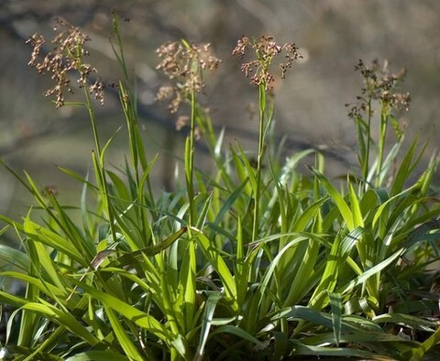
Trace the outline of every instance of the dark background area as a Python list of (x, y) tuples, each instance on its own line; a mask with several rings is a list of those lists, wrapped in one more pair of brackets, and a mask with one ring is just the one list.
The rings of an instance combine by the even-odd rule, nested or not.
[[(276, 134), (288, 136), (285, 155), (309, 146), (325, 150), (329, 156), (328, 173), (334, 176), (348, 167), (355, 167), (354, 150), (356, 146), (355, 129), (347, 114), (345, 103), (354, 102), (362, 84), (360, 75), (354, 72), (354, 66), (361, 57), (368, 65), (374, 58), (388, 59), (395, 73), (404, 66), (409, 72), (401, 90), (410, 92), (412, 97), (411, 112), (401, 115), (409, 125), (408, 141), (418, 131), (424, 139), (431, 139), (425, 163), (434, 148), (438, 148), (437, 108), (440, 84), (440, 2), (436, 0), (329, 0), (315, 1), (221, 0), (123, 1), (36, 1), (1, 0), (0, 8), (0, 156), (17, 171), (27, 170), (42, 186), (55, 186), (61, 199), (70, 204), (76, 203), (82, 185), (59, 172), (56, 165), (72, 169), (85, 176), (91, 169), (91, 153), (93, 142), (88, 116), (84, 110), (66, 107), (57, 110), (42, 94), (51, 85), (49, 77), (39, 75), (27, 65), (32, 48), (24, 42), (35, 32), (43, 34), (49, 41), (53, 36), (52, 28), (56, 17), (60, 17), (83, 29), (93, 40), (86, 44), (92, 56), (87, 60), (96, 67), (103, 79), (116, 82), (120, 74), (110, 44), (112, 9), (116, 9), (122, 20), (122, 33), (129, 66), (139, 97), (139, 107), (150, 159), (157, 151), (162, 153), (154, 172), (154, 185), (157, 190), (168, 187), (177, 161), (171, 154), (182, 154), (184, 134), (175, 130), (175, 117), (166, 113), (166, 105), (154, 103), (154, 95), (163, 80), (154, 69), (158, 61), (154, 51), (162, 42), (184, 38), (196, 42), (209, 42), (223, 63), (215, 75), (207, 79), (208, 84), (202, 101), (210, 107), (215, 127), (226, 129), (226, 146), (238, 138), (246, 149), (254, 152), (258, 119), (251, 117), (248, 110), (251, 103), (257, 101), (257, 93), (240, 72), (240, 60), (230, 56), (238, 38), (244, 34), (257, 37), (263, 34), (273, 35), (278, 43), (295, 42), (305, 58), (296, 64), (285, 81), (276, 84)], [(26, 214), (30, 201), (23, 188), (4, 168), (0, 168), (0, 213), (15, 217)], [(115, 94), (108, 93), (105, 107), (98, 106), (98, 124), (104, 140), (109, 137), (125, 122)], [(109, 154), (109, 162), (119, 167), (128, 153), (124, 128), (117, 135)], [(198, 156), (197, 164), (203, 166), (203, 156)]]

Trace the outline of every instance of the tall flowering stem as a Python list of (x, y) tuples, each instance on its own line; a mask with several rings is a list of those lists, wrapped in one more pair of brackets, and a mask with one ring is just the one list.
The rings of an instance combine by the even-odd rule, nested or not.
[(268, 127), (272, 119), (272, 112), (267, 112), (267, 95), (273, 96), (273, 89), (275, 78), (271, 70), (275, 57), (281, 54), (285, 55), (285, 61), (278, 64), (281, 71), (281, 79), (285, 78), (287, 70), (291, 68), (294, 61), (302, 57), (294, 43), (287, 43), (282, 46), (278, 45), (273, 39), (273, 37), (263, 35), (257, 40), (255, 39), (251, 40), (245, 36), (239, 39), (232, 53), (233, 55), (238, 56), (243, 59), (248, 49), (253, 49), (257, 58), (241, 64), (241, 70), (250, 81), (251, 84), (258, 86), (259, 94), (259, 125), (258, 148), (256, 171), (256, 188), (254, 191), (254, 206), (252, 236), (252, 242), (258, 238), (259, 226), (259, 212), (261, 200), (261, 186), (262, 182), (261, 177), (263, 160), (266, 147), (266, 135)]
[[(217, 68), (220, 62), (210, 51), (210, 44), (191, 44), (183, 40), (179, 42), (170, 42), (163, 45), (155, 51), (161, 60), (156, 68), (163, 71), (174, 84), (161, 87), (156, 96), (159, 101), (172, 97), (168, 108), (173, 114), (178, 112), (182, 104), (186, 103), (190, 108), (190, 131), (185, 144), (185, 176), (189, 206), (188, 221), (188, 226), (196, 226), (197, 218), (197, 211), (195, 199), (194, 170), (194, 156), (197, 133), (196, 123), (199, 110), (198, 95), (205, 86), (203, 76), (205, 70), (213, 70)], [(195, 316), (196, 284), (196, 248), (195, 239), (191, 227), (188, 227), (188, 235), (189, 241), (186, 249), (185, 266), (188, 270), (182, 282), (185, 288), (184, 326), (185, 334), (189, 332)]]
[(54, 28), (57, 34), (51, 42), (54, 50), (47, 52), (41, 61), (41, 51), (45, 42), (44, 36), (37, 34), (32, 35), (27, 42), (33, 47), (31, 59), (28, 64), (36, 69), (40, 74), (44, 74), (48, 73), (55, 82), (54, 86), (46, 91), (44, 95), (47, 97), (56, 96), (54, 102), (57, 109), (65, 105), (65, 92), (74, 93), (71, 81), (71, 74), (75, 72), (79, 75), (77, 82), (79, 87), (83, 89), (86, 97), (86, 102), (85, 106), (88, 108), (92, 126), (96, 149), (99, 156), (101, 152), (101, 148), (97, 132), (96, 121), (93, 110), (91, 94), (104, 105), (104, 85), (99, 79), (89, 82), (91, 73), (97, 73), (97, 70), (89, 64), (84, 62), (84, 57), (88, 56), (89, 52), (84, 47), (85, 43), (91, 39), (83, 33), (81, 29), (73, 26), (62, 19), (58, 19)]
[[(406, 73), (405, 68), (394, 74), (389, 73), (389, 63), (385, 60), (381, 66), (378, 60), (374, 60), (371, 66), (367, 66), (361, 59), (358, 63), (355, 67), (361, 74), (364, 79), (364, 86), (362, 89), (362, 95), (357, 97), (357, 103), (351, 106), (349, 113), (349, 117), (355, 121), (358, 128), (358, 138), (360, 147), (359, 152), (359, 162), (362, 169), (362, 174), (364, 185), (364, 191), (367, 189), (373, 175), (370, 171), (370, 154), (372, 145), (376, 145), (377, 156), (375, 174), (375, 180), (372, 184), (376, 187), (383, 187), (384, 177), (384, 165), (385, 149), (389, 124), (391, 121), (398, 143), (402, 142), (404, 133), (404, 125), (399, 123), (394, 113), (401, 110), (408, 111), (410, 103), (410, 97), (409, 93), (400, 93), (396, 92), (397, 86), (402, 80)], [(373, 141), (371, 130), (372, 120), (374, 113), (372, 108), (374, 100), (379, 103), (380, 110), (379, 133), (377, 142)]]
[[(169, 42), (164, 44), (156, 50), (156, 54), (162, 59), (155, 69), (162, 70), (173, 84), (162, 86), (156, 94), (156, 100), (163, 100), (171, 98), (168, 108), (172, 115), (180, 111), (182, 104), (187, 103), (190, 107), (190, 131), (186, 142), (185, 163), (185, 175), (187, 190), (189, 201), (189, 225), (195, 225), (196, 219), (196, 211), (194, 203), (195, 192), (194, 187), (194, 157), (195, 141), (198, 135), (196, 122), (199, 105), (198, 100), (198, 94), (205, 88), (204, 73), (207, 70), (211, 71), (216, 70), (221, 61), (212, 54), (210, 44), (193, 44), (183, 40), (179, 42)], [(187, 118), (184, 116), (180, 116), (179, 120)]]
[[(80, 105), (87, 108), (94, 138), (95, 150), (93, 157), (95, 172), (108, 213), (110, 221), (112, 236), (116, 241), (116, 233), (114, 229), (114, 216), (110, 198), (108, 193), (103, 153), (99, 138), (92, 96), (103, 105), (104, 101), (104, 85), (97, 75), (97, 70), (83, 60), (90, 53), (83, 47), (90, 39), (82, 30), (61, 19), (57, 19), (54, 29), (57, 34), (52, 41), (53, 49), (42, 56), (42, 51), (45, 40), (43, 36), (38, 34), (32, 35), (27, 42), (34, 48), (28, 65), (35, 68), (41, 74), (50, 74), (55, 83), (53, 87), (47, 90), (44, 95), (48, 97), (56, 96), (54, 102), (57, 109), (66, 105)], [(79, 88), (83, 89), (86, 103), (65, 103), (65, 92), (75, 93), (70, 79), (75, 73), (78, 77), (77, 82)], [(92, 74), (96, 74), (95, 79), (90, 78)]]

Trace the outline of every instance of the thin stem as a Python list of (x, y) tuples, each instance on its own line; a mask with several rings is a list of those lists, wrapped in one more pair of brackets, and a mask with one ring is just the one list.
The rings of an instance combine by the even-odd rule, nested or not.
[(262, 161), (264, 153), (264, 124), (266, 101), (265, 84), (259, 84), (259, 127), (258, 150), (257, 160), (256, 183), (256, 188), (254, 198), (255, 202), (254, 207), (253, 227), (252, 234), (252, 241), (255, 241), (257, 239), (259, 226), (259, 211), (261, 180)]
[(83, 87), (86, 99), (86, 106), (88, 110), (94, 138), (96, 150), (96, 154), (99, 166), (99, 174), (101, 181), (101, 185), (100, 189), (102, 189), (104, 199), (106, 200), (107, 210), (108, 211), (110, 228), (112, 235), (114, 241), (116, 242), (116, 232), (114, 228), (114, 220), (113, 211), (110, 198), (108, 192), (104, 162), (101, 156), (102, 155), (102, 151), (100, 143), (99, 138), (94, 111), (91, 98), (88, 90), (86, 81), (83, 82)]
[[(120, 34), (118, 17), (116, 13), (114, 13), (113, 22), (113, 27), (117, 42), (117, 46), (114, 45), (112, 41), (110, 41), (113, 51), (118, 61), (124, 75), (125, 85), (123, 81), (119, 82), (121, 103), (123, 108), (126, 119), (128, 132), (131, 157), (132, 163), (134, 168), (136, 184), (140, 185), (141, 176), (139, 170), (139, 163), (144, 171), (148, 168), (148, 161), (139, 131), (138, 117), (136, 105), (136, 100), (131, 90), (127, 68), (125, 60), (123, 43)], [(148, 198), (151, 203), (153, 209), (155, 208), (154, 203), (154, 199), (151, 185), (150, 176), (145, 181), (147, 188)], [(143, 229), (147, 231), (147, 227), (145, 223), (145, 217), (142, 217)], [(156, 218), (155, 211), (150, 211), (154, 218)], [(141, 197), (140, 202), (144, 203), (143, 197)], [(144, 209), (139, 212), (144, 213)]]
[(365, 149), (363, 174), (364, 184), (364, 192), (368, 191), (367, 190), (368, 181), (369, 163), (370, 150), (371, 140), (371, 120), (372, 116), (371, 105), (371, 97), (368, 98), (367, 107), (368, 116), (367, 123), (367, 133), (366, 131), (367, 136), (366, 149)]
[(97, 155), (100, 160), (101, 157), (101, 147), (100, 143), (99, 138), (94, 111), (92, 104), (91, 98), (87, 88), (87, 82), (83, 82), (83, 86), (86, 99), (86, 106), (88, 110), (94, 139), (96, 150)]
[(196, 112), (196, 96), (194, 88), (191, 92), (191, 111), (190, 128), (190, 132), (188, 140), (188, 152), (189, 152), (187, 160), (188, 162), (187, 166), (186, 183), (189, 200), (189, 225), (194, 225), (196, 218), (194, 204), (194, 151), (195, 147), (194, 144), (195, 134)]
[(116, 13), (114, 13), (113, 16), (113, 21), (112, 23), (114, 32), (116, 36), (119, 50), (120, 50), (118, 54), (114, 49), (115, 56), (116, 55), (119, 62), (124, 75), (125, 80), (128, 82), (129, 79), (124, 55), (123, 46), (122, 40), (120, 34), (118, 17)]
[(184, 312), (185, 326), (189, 332), (194, 318), (196, 294), (195, 295), (196, 273), (196, 245), (191, 226), (196, 225), (197, 217), (194, 199), (194, 169), (195, 137), (196, 115), (197, 114), (196, 89), (191, 89), (191, 108), (190, 133), (187, 140), (186, 159), (186, 163), (185, 167), (187, 192), (189, 200), (188, 235), (188, 244), (187, 253), (189, 265), (187, 271), (188, 273), (186, 279), (185, 286), (188, 290), (192, 290), (195, 292), (185, 292), (185, 301)]
[(381, 116), (380, 131), (379, 140), (378, 155), (377, 168), (376, 187), (379, 187), (381, 184), (382, 177), (381, 177), (383, 162), (384, 151), (386, 139), (388, 115), (384, 109), (382, 109)]

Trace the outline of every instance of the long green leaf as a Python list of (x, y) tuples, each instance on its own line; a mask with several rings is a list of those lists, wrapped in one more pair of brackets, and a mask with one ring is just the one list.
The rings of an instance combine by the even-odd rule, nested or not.
[(403, 160), (399, 168), (390, 193), (392, 197), (393, 196), (402, 192), (404, 184), (410, 175), (412, 170), (411, 163), (415, 153), (418, 141), (418, 137), (416, 137), (412, 143)]
[(210, 262), (217, 272), (222, 282), (225, 292), (226, 299), (230, 304), (231, 307), (234, 312), (238, 312), (237, 295), (236, 283), (220, 252), (214, 247), (213, 247), (212, 243), (203, 233), (199, 231), (195, 236), (201, 249), (205, 256)]
[(324, 202), (328, 200), (328, 198), (326, 197), (320, 199), (306, 208), (301, 214), (294, 224), (293, 228), (292, 226), (292, 231), (300, 232), (304, 231), (309, 223), (313, 221), (313, 219), (317, 213), (320, 209)]
[(24, 230), (27, 235), (35, 240), (35, 241), (40, 242), (60, 252), (65, 254), (82, 265), (87, 267), (87, 263), (83, 255), (81, 255), (69, 241), (59, 235), (44, 227), (30, 220), (29, 215), (24, 222)]
[(311, 346), (300, 343), (300, 341), (291, 339), (290, 341), (294, 344), (294, 351), (292, 352), (292, 356), (297, 356), (297, 358), (304, 356), (324, 357), (326, 356), (331, 357), (334, 359), (344, 359), (348, 357), (353, 358), (365, 360), (390, 361), (395, 361), (395, 358), (374, 354), (373, 352), (367, 351), (351, 348), (338, 348), (318, 346)]
[(21, 269), (25, 271), (29, 270), (30, 264), (30, 260), (27, 254), (23, 252), (8, 246), (4, 245), (0, 245), (0, 259), (4, 260), (8, 264), (12, 265)]
[(338, 208), (340, 213), (347, 225), (347, 227), (351, 232), (355, 226), (353, 220), (353, 214), (350, 208), (347, 204), (343, 198), (332, 184), (317, 170), (312, 167), (308, 167), (315, 177), (317, 177), (322, 184), (326, 189)]
[(43, 315), (62, 326), (66, 327), (68, 329), (75, 335), (81, 338), (85, 341), (92, 346), (98, 345), (99, 340), (88, 331), (74, 316), (69, 313), (66, 313), (49, 304), (43, 304), (34, 302), (30, 302), (22, 306), (23, 309), (38, 313)]
[(335, 343), (338, 348), (340, 346), (339, 345), (341, 337), (341, 330), (342, 318), (341, 320), (342, 308), (341, 295), (337, 293), (329, 293), (330, 306), (331, 306), (332, 313), (333, 331), (335, 339)]
[(378, 324), (383, 323), (391, 324), (392, 323), (402, 325), (427, 332), (434, 332), (439, 325), (435, 322), (431, 321), (418, 317), (413, 316), (408, 314), (396, 313), (390, 314), (383, 314), (373, 318), (372, 321)]
[(394, 262), (397, 258), (403, 254), (404, 250), (400, 249), (383, 261), (368, 270), (356, 278), (349, 282), (346, 286), (342, 287), (339, 293), (344, 294), (348, 292), (358, 285), (364, 283), (368, 279), (374, 275), (378, 273)]
[(234, 326), (229, 325), (225, 325), (218, 328), (210, 334), (211, 337), (217, 334), (225, 333), (229, 333), (237, 336), (245, 340), (249, 341), (253, 343), (259, 347), (263, 348), (265, 347), (264, 343), (263, 343), (256, 338), (254, 336), (242, 329)]
[(66, 361), (91, 361), (89, 360), (98, 361), (110, 361), (108, 360), (117, 361), (127, 361), (130, 359), (125, 356), (113, 351), (86, 351), (67, 358)]
[(122, 326), (115, 313), (111, 308), (104, 306), (107, 315), (112, 326), (112, 328), (118, 340), (120, 345), (130, 360), (137, 360), (142, 361), (143, 358), (136, 347), (133, 343), (127, 331)]
[(142, 259), (143, 256), (152, 257), (168, 248), (176, 241), (187, 231), (187, 227), (182, 227), (176, 232), (158, 244), (141, 249), (124, 255), (120, 257), (115, 261), (111, 264), (118, 264), (119, 266), (123, 266), (133, 264), (137, 260)]
[(150, 315), (137, 309), (123, 301), (109, 294), (104, 293), (95, 288), (88, 285), (83, 282), (72, 280), (75, 284), (93, 297), (97, 299), (110, 308), (113, 309), (137, 325), (153, 333), (158, 337), (166, 342), (171, 342), (172, 336), (169, 330), (168, 330), (159, 322)]
[(348, 185), (349, 189), (350, 203), (353, 216), (353, 223), (354, 227), (364, 227), (364, 225), (363, 218), (359, 201), (352, 185), (349, 183)]
[(1, 272), (0, 277), (9, 277), (29, 283), (35, 286), (42, 292), (46, 294), (51, 297), (60, 298), (65, 298), (68, 294), (67, 288), (63, 287), (57, 287), (52, 284), (47, 282), (43, 282), (40, 278), (36, 277), (32, 277), (31, 275), (12, 271), (8, 271), (6, 272)]
[(183, 325), (186, 334), (193, 330), (197, 320), (195, 317), (196, 303), (196, 247), (194, 239), (190, 239), (188, 243), (180, 271), (179, 287), (183, 295), (183, 309), (180, 311), (184, 313), (185, 326)]
[(202, 325), (201, 329), (199, 342), (194, 360), (196, 361), (203, 360), (204, 354), (204, 350), (206, 343), (208, 339), (209, 333), (213, 318), (214, 312), (219, 301), (223, 296), (219, 292), (214, 292), (209, 295), (206, 302)]

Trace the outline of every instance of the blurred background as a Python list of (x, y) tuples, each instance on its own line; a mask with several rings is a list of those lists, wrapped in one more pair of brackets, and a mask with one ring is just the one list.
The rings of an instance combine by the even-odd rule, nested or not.
[[(129, 66), (139, 99), (139, 108), (150, 158), (157, 152), (162, 153), (154, 172), (154, 185), (157, 190), (170, 188), (176, 162), (172, 154), (182, 154), (184, 134), (175, 130), (176, 117), (169, 114), (164, 104), (154, 102), (155, 93), (164, 80), (154, 69), (159, 60), (153, 51), (164, 42), (184, 38), (191, 41), (211, 43), (216, 55), (224, 61), (217, 72), (207, 80), (206, 94), (201, 101), (208, 106), (217, 129), (226, 128), (225, 146), (239, 138), (246, 150), (255, 151), (259, 119), (252, 115), (253, 104), (258, 99), (256, 90), (240, 72), (240, 60), (231, 56), (232, 49), (243, 34), (256, 37), (265, 34), (274, 36), (278, 43), (295, 42), (304, 58), (288, 73), (285, 81), (276, 84), (276, 135), (287, 136), (285, 156), (303, 148), (314, 147), (326, 152), (329, 160), (327, 171), (332, 177), (347, 168), (356, 166), (354, 155), (356, 140), (353, 123), (347, 116), (346, 103), (354, 102), (362, 85), (362, 78), (353, 69), (359, 58), (369, 65), (374, 58), (389, 59), (393, 73), (405, 66), (409, 73), (400, 91), (411, 93), (412, 101), (410, 113), (400, 114), (409, 125), (408, 139), (420, 131), (423, 139), (432, 139), (424, 162), (438, 145), (437, 109), (440, 92), (440, 2), (436, 0), (323, 0), (319, 1), (265, 0), (179, 0), (159, 1), (151, 0), (111, 1), (79, 0), (75, 1), (27, 0), (1, 0), (0, 8), (0, 157), (18, 172), (28, 171), (41, 187), (53, 186), (66, 204), (77, 204), (81, 185), (58, 170), (57, 165), (71, 169), (85, 176), (91, 169), (91, 153), (93, 142), (88, 115), (83, 109), (66, 107), (57, 109), (42, 95), (51, 85), (50, 77), (39, 75), (27, 65), (32, 49), (25, 41), (36, 32), (45, 35), (49, 51), (55, 18), (60, 17), (81, 28), (92, 40), (86, 44), (91, 54), (89, 60), (105, 81), (117, 81), (120, 75), (110, 44), (112, 10), (116, 9), (121, 19), (122, 34)], [(4, 167), (0, 167), (0, 214), (16, 217), (26, 215), (31, 200), (25, 190)], [(97, 105), (99, 127), (104, 140), (112, 136), (125, 121), (115, 93), (107, 92), (105, 106)], [(109, 155), (109, 162), (117, 167), (123, 164), (127, 137), (123, 128), (116, 136)], [(197, 164), (203, 166), (203, 147), (200, 143)]]

